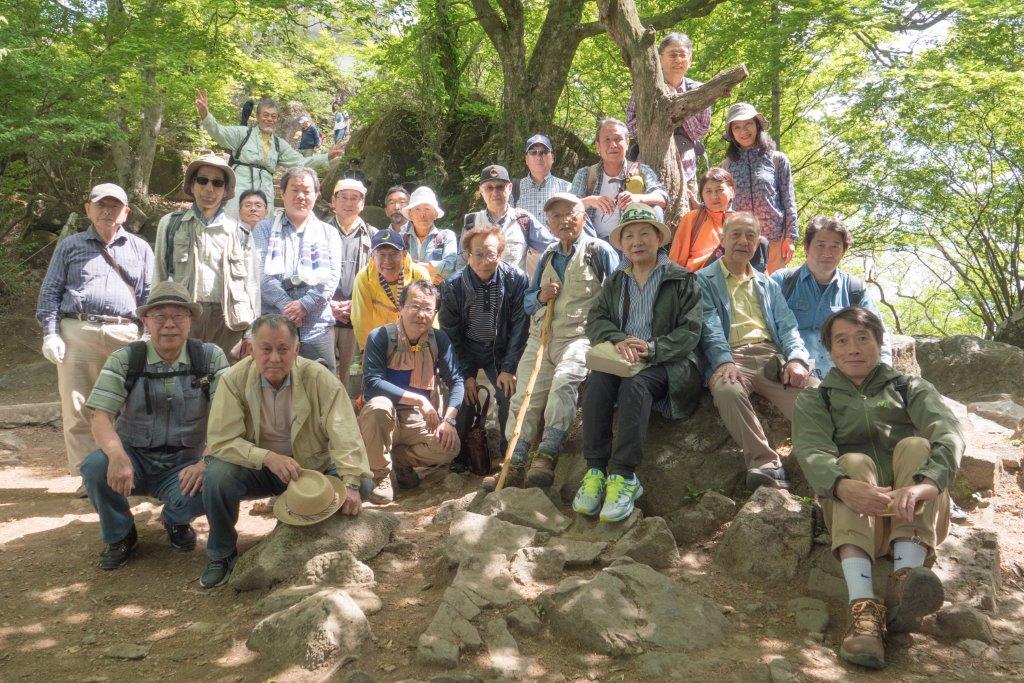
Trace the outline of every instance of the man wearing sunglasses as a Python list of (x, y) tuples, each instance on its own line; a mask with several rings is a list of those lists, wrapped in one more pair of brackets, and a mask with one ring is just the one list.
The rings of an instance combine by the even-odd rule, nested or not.
[(255, 268), (253, 242), (247, 238), (240, 220), (226, 213), (224, 206), (234, 195), (236, 184), (234, 170), (217, 155), (205, 155), (191, 162), (184, 173), (183, 192), (193, 202), (189, 208), (172, 212), (161, 219), (157, 228), (155, 282), (172, 281), (184, 286), (194, 301), (201, 306), (203, 315), (192, 324), (190, 336), (217, 344), (229, 357), (251, 322), (257, 317), (260, 309), (260, 290)]
[(552, 142), (546, 135), (537, 134), (530, 137), (526, 143), (525, 163), (528, 170), (527, 176), (516, 180), (513, 185), (511, 203), (513, 207), (525, 210), (544, 223), (544, 204), (553, 194), (570, 191), (571, 183), (564, 179), (554, 176), (552, 172), (555, 156)]

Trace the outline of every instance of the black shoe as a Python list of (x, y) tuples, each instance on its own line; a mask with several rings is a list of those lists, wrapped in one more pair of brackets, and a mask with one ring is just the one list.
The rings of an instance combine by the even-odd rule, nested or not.
[(469, 470), (468, 461), (460, 456), (449, 464), (449, 472), (461, 474)]
[(790, 485), (784, 467), (768, 467), (752, 468), (747, 471), (746, 480), (746, 485), (749, 490), (753, 491), (762, 486), (767, 486), (780, 489), (789, 489)]
[(399, 489), (402, 490), (414, 489), (420, 486), (420, 477), (413, 467), (404, 463), (395, 463), (395, 479)]
[(202, 588), (208, 589), (220, 586), (227, 582), (237, 558), (237, 551), (227, 558), (215, 560), (210, 560), (199, 581)]
[(138, 546), (138, 539), (136, 527), (133, 524), (127, 536), (119, 541), (114, 543), (108, 544), (104, 550), (100, 555), (99, 565), (102, 570), (114, 570), (126, 565), (131, 554), (135, 551)]
[(189, 552), (195, 549), (196, 543), (196, 534), (193, 528), (189, 524), (179, 525), (173, 525), (169, 524), (165, 521), (163, 525), (168, 535), (171, 546), (177, 550), (184, 552)]

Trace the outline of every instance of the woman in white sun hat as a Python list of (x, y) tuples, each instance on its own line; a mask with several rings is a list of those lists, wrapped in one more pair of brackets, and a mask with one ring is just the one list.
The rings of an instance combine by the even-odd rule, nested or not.
[(410, 196), (409, 202), (400, 212), (410, 221), (402, 232), (406, 247), (413, 261), (421, 264), (430, 272), (432, 283), (437, 285), (454, 272), (458, 254), (458, 240), (453, 230), (439, 228), (433, 223), (444, 216), (444, 212), (439, 205), (434, 191), (430, 187), (422, 186), (415, 189)]

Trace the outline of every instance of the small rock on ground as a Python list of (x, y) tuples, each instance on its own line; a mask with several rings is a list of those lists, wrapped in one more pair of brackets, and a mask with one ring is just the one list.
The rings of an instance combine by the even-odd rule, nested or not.
[(304, 568), (304, 583), (316, 585), (343, 586), (358, 585), (373, 586), (375, 582), (375, 577), (372, 569), (360, 561), (348, 550), (340, 550), (317, 555), (309, 559)]
[(641, 509), (635, 509), (631, 515), (624, 520), (613, 523), (605, 523), (600, 521), (598, 516), (576, 515), (568, 529), (561, 535), (565, 538), (584, 541), (613, 543), (624, 535), (644, 517)]
[(965, 639), (957, 643), (957, 647), (976, 658), (994, 659), (998, 659), (998, 653), (990, 646), (982, 641), (970, 639)]
[(801, 561), (808, 556), (812, 547), (813, 523), (810, 507), (783, 490), (761, 486), (740, 510), (718, 543), (714, 560), (735, 578), (772, 583), (794, 580)]
[(452, 566), (474, 554), (499, 553), (510, 556), (521, 548), (532, 545), (537, 533), (535, 529), (506, 522), (495, 518), (469, 512), (457, 512), (452, 523), (444, 550), (447, 559)]
[(656, 568), (665, 568), (673, 566), (678, 557), (675, 539), (664, 519), (660, 517), (646, 517), (640, 521), (614, 544), (608, 553), (610, 557), (628, 557), (640, 563)]
[(542, 624), (533, 609), (526, 605), (521, 605), (506, 616), (506, 622), (510, 628), (520, 634), (532, 636), (540, 632), (542, 628)]
[(112, 645), (103, 652), (105, 657), (116, 659), (129, 660), (140, 660), (147, 657), (151, 646), (126, 643)]
[(814, 598), (798, 597), (788, 601), (786, 605), (788, 611), (792, 613), (797, 626), (802, 629), (811, 633), (823, 633), (827, 627), (829, 622), (828, 606), (823, 602)]
[(570, 521), (555, 506), (540, 488), (519, 488), (511, 487), (487, 494), (484, 498), (473, 502), (469, 508), (470, 512), (496, 517), (507, 522), (536, 529), (539, 531), (557, 534), (569, 527)]
[(974, 640), (986, 643), (992, 643), (994, 639), (989, 619), (984, 613), (966, 605), (952, 605), (944, 607), (936, 614), (936, 618), (940, 633), (946, 638), (954, 640)]
[(591, 565), (596, 563), (601, 554), (608, 546), (608, 542), (593, 542), (559, 537), (551, 539), (546, 543), (544, 547), (555, 549), (563, 553), (566, 567), (578, 567)]

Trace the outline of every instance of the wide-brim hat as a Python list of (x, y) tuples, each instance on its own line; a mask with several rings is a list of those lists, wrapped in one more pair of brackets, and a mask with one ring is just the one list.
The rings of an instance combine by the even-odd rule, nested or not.
[(146, 303), (136, 309), (136, 315), (141, 320), (151, 308), (166, 305), (173, 305), (180, 306), (189, 310), (194, 318), (202, 317), (203, 310), (200, 304), (193, 302), (188, 290), (182, 284), (171, 281), (162, 281), (153, 286)]
[(211, 154), (199, 157), (191, 162), (186, 169), (182, 189), (183, 193), (189, 198), (195, 200), (191, 187), (198, 170), (204, 166), (211, 166), (223, 171), (226, 179), (224, 200), (231, 199), (234, 195), (236, 183), (235, 173), (229, 164), (219, 156)]
[(439, 205), (434, 191), (430, 188), (425, 186), (421, 186), (416, 188), (411, 194), (409, 198), (409, 203), (401, 209), (401, 213), (405, 218), (410, 219), (409, 212), (413, 209), (420, 205), (426, 204), (433, 208), (437, 214), (436, 219), (440, 219), (444, 216), (444, 212)]
[(758, 120), (761, 124), (763, 130), (767, 130), (769, 126), (766, 117), (762, 114), (758, 112), (754, 106), (748, 103), (741, 102), (731, 105), (727, 111), (725, 130), (722, 136), (724, 140), (732, 142), (733, 140), (731, 133), (731, 123), (735, 121), (754, 119)]
[(275, 517), (286, 524), (300, 526), (316, 524), (328, 518), (340, 509), (347, 496), (347, 487), (341, 479), (313, 470), (303, 469), (300, 475), (289, 482), (285, 492), (278, 496), (273, 509)]
[(671, 237), (671, 232), (665, 224), (657, 219), (657, 215), (652, 208), (644, 204), (634, 203), (629, 205), (621, 215), (619, 224), (613, 229), (609, 237), (609, 241), (614, 248), (621, 251), (620, 241), (619, 239), (622, 231), (626, 226), (638, 223), (646, 223), (655, 227), (661, 234), (661, 244), (665, 244)]

